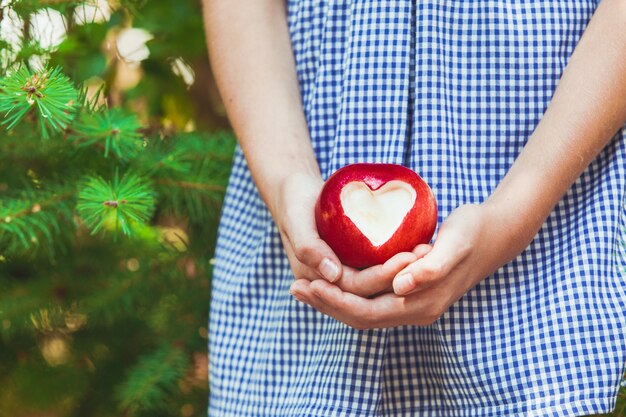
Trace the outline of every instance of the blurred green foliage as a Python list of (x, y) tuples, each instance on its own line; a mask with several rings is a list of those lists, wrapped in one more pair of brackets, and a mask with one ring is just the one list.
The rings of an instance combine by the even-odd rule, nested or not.
[(218, 218), (235, 145), (208, 64), (199, 1), (137, 0), (98, 1), (54, 0), (0, 1), (0, 277), (0, 417), (205, 416), (208, 396), (206, 345), (211, 268)]

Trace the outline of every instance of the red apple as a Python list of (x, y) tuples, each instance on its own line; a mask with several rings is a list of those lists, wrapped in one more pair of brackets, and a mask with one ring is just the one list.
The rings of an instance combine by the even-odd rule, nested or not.
[(386, 164), (358, 163), (343, 167), (330, 176), (323, 187), (316, 203), (315, 214), (317, 228), (320, 236), (333, 250), (345, 265), (361, 268), (383, 263), (397, 253), (411, 250), (420, 243), (428, 243), (432, 237), (437, 223), (437, 207), (434, 195), (427, 183), (415, 172), (401, 165)]

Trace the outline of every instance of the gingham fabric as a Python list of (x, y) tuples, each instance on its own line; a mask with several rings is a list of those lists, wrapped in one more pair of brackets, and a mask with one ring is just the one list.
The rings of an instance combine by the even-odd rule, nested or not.
[[(215, 266), (210, 321), (210, 416), (360, 416), (468, 416), (575, 416), (608, 412), (614, 406), (626, 353), (625, 231), (626, 145), (621, 131), (568, 191), (525, 252), (472, 289), (432, 326), (356, 331), (293, 300), (288, 291), (293, 278), (275, 225), (258, 195), (241, 152), (237, 150), (221, 222)], [(507, 172), (544, 112), (566, 63), (598, 3), (590, 0), (381, 0), (288, 0), (288, 19), (304, 107), (316, 155), (324, 176), (351, 162), (382, 162), (404, 164), (420, 173), (433, 188), (439, 204), (441, 221), (458, 205), (483, 202)]]

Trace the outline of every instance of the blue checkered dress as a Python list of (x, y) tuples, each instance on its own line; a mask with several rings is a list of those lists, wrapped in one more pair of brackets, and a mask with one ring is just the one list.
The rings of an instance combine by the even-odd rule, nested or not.
[[(427, 327), (401, 327), (385, 330), (356, 331), (293, 300), (288, 291), (293, 279), (276, 227), (256, 190), (240, 150), (236, 154), (221, 223), (214, 275), (210, 323), (210, 416), (284, 416), (468, 416), (576, 416), (610, 411), (614, 404), (626, 357), (626, 266), (625, 245), (626, 145), (621, 131), (568, 191), (525, 252), (469, 292), (434, 324)], [(316, 155), (324, 177), (352, 162), (387, 162), (409, 165), (432, 186), (440, 207), (440, 223), (457, 205), (483, 202), (504, 176), (542, 116), (571, 53), (598, 3), (594, 0), (331, 0), (288, 0), (288, 19), (304, 107)]]

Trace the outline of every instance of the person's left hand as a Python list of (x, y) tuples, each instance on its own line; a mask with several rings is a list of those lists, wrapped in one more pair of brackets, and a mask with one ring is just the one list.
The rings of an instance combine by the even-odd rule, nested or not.
[(296, 280), (291, 287), (291, 292), (296, 299), (310, 305), (319, 311), (347, 324), (355, 329), (383, 328), (404, 325), (428, 325), (433, 323), (471, 288), (502, 265), (515, 257), (530, 242), (525, 233), (516, 234), (515, 228), (503, 222), (493, 208), (484, 204), (460, 206), (442, 223), (434, 245), (419, 245), (413, 251), (418, 259), (406, 267), (395, 276), (393, 283), (394, 293), (387, 293), (371, 298), (365, 298), (343, 290), (338, 286), (323, 280)]

